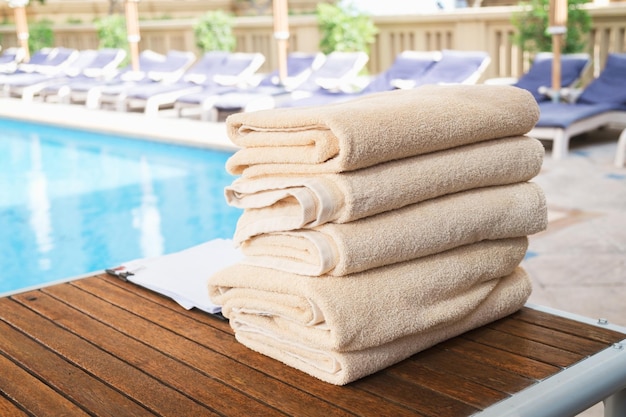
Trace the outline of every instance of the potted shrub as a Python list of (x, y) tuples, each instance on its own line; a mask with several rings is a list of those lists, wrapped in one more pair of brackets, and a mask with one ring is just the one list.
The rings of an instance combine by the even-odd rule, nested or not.
[(316, 15), (321, 38), (319, 47), (321, 52), (328, 54), (334, 51), (347, 52), (364, 52), (369, 53), (369, 47), (375, 40), (375, 36), (378, 31), (373, 22), (370, 16), (359, 12), (356, 8), (349, 4), (344, 6), (340, 3), (333, 4), (323, 3), (319, 3), (317, 7)]
[(210, 51), (233, 51), (236, 45), (236, 39), (232, 31), (234, 19), (232, 16), (220, 10), (206, 12), (194, 26), (193, 29), (197, 47), (203, 52)]
[[(542, 51), (552, 51), (552, 37), (546, 32), (549, 25), (549, 6), (550, 0), (531, 0), (522, 2), (523, 10), (513, 14), (511, 20), (517, 31), (513, 38), (514, 43), (524, 51), (528, 51), (532, 54)], [(582, 6), (590, 0), (568, 0), (568, 11), (567, 30), (563, 47), (563, 53), (572, 53), (585, 52), (588, 45), (587, 35), (591, 29), (591, 18), (588, 12)]]

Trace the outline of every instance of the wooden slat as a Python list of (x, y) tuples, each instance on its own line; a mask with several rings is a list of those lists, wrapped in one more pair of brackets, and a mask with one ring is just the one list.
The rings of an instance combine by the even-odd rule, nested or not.
[[(234, 414), (276, 416), (284, 414), (252, 399), (244, 394), (229, 387), (171, 357), (166, 355), (139, 341), (131, 338), (87, 316), (46, 294), (40, 292), (35, 300), (28, 294), (13, 297), (17, 300), (24, 303), (39, 314), (49, 317), (55, 317), (55, 323), (98, 346), (112, 355), (120, 358), (156, 379), (172, 387), (208, 407), (214, 408), (230, 415)], [(125, 319), (122, 317), (116, 317), (116, 310), (111, 310), (110, 315), (112, 320)]]
[(345, 386), (328, 384), (238, 344), (228, 323), (196, 310), (186, 311), (170, 299), (134, 285), (108, 276), (97, 276), (0, 299), (0, 415), (48, 415), (51, 409), (69, 415), (135, 416), (150, 415), (224, 415), (372, 416), (376, 415), (458, 417), (469, 416), (625, 338), (623, 334), (526, 308), (511, 316), (442, 343), (393, 366)]
[[(97, 375), (102, 381), (127, 395), (135, 401), (152, 411), (158, 410), (165, 415), (177, 416), (184, 415), (204, 415), (208, 416), (217, 415), (199, 404), (194, 400), (167, 386), (133, 367), (129, 367), (123, 358), (118, 358), (89, 343), (83, 339), (49, 322), (37, 319), (38, 315), (22, 307), (13, 310), (4, 314), (6, 320), (14, 326), (43, 344), (48, 348), (91, 375)], [(57, 311), (53, 319), (57, 320), (62, 318)]]
[(386, 372), (373, 375), (352, 383), (362, 389), (376, 394), (382, 397), (390, 399), (408, 408), (415, 410), (419, 416), (438, 417), (465, 417), (476, 413), (478, 409), (462, 402), (451, 398), (435, 391), (430, 390), (402, 379), (395, 377)]
[[(457, 354), (441, 346), (437, 346), (426, 351), (410, 359), (413, 361), (418, 361), (421, 365), (440, 372), (456, 375), (498, 391), (508, 394), (513, 394), (533, 384), (536, 380), (496, 367), (482, 361), (476, 360), (466, 355)], [(450, 360), (451, 355), (454, 355), (454, 361)]]
[(394, 366), (387, 372), (395, 376), (400, 377), (425, 388), (440, 393), (469, 405), (478, 409), (484, 409), (491, 405), (508, 397), (508, 395), (472, 381), (456, 374), (440, 372), (429, 368), (416, 361), (411, 361), (401, 366)]
[[(147, 302), (137, 305), (129, 295), (101, 281), (93, 280), (81, 280), (75, 284), (96, 292), (107, 301), (83, 291), (73, 285), (49, 287), (44, 291), (68, 302), (83, 312), (129, 336), (149, 345), (167, 355), (171, 356), (225, 384), (271, 406), (282, 410), (290, 415), (310, 416), (347, 415), (346, 412), (320, 399), (305, 393), (276, 379), (268, 378), (262, 373), (213, 350), (212, 345), (220, 342), (249, 355), (254, 353), (237, 343), (233, 343), (232, 336), (203, 325), (195, 323), (181, 315), (163, 315), (161, 306)], [(108, 303), (115, 300), (133, 311), (125, 311), (120, 307)]]
[(505, 321), (501, 320), (488, 325), (489, 328), (503, 332), (564, 350), (584, 356), (592, 355), (607, 347), (605, 343), (553, 329), (540, 326), (521, 320), (512, 320), (510, 319)]
[[(142, 291), (131, 284), (109, 286), (105, 280), (90, 280), (80, 280), (74, 284), (80, 288), (104, 299), (108, 302), (138, 315), (145, 315), (160, 326), (203, 345), (235, 361), (239, 364), (244, 364), (253, 369), (262, 369), (264, 374), (283, 381), (291, 386), (285, 389), (278, 385), (275, 389), (261, 388), (257, 398), (270, 397), (271, 404), (283, 410), (294, 401), (298, 404), (308, 401), (314, 403), (313, 397), (360, 415), (371, 415), (372, 408), (380, 404), (382, 399), (370, 393), (359, 391), (350, 386), (338, 387), (321, 381), (272, 359), (255, 353), (235, 341), (231, 329), (228, 334), (216, 332), (212, 325), (198, 330), (194, 318), (199, 315), (207, 316), (201, 313), (192, 314), (186, 312), (182, 316), (189, 317), (190, 322), (176, 314), (169, 316), (158, 313), (160, 305), (136, 302), (133, 292)], [(408, 410), (393, 403), (387, 403), (385, 408), (395, 416), (405, 416), (414, 415)], [(329, 412), (340, 413), (329, 408), (322, 403), (317, 411), (313, 405), (305, 412), (320, 415)], [(294, 388), (305, 392), (309, 395), (292, 394)], [(249, 395), (259, 387), (253, 387), (246, 390)], [(213, 323), (222, 326), (221, 321), (212, 318)], [(359, 395), (359, 401), (355, 402), (351, 397), (355, 395)], [(106, 321), (107, 309), (102, 314)], [(226, 374), (225, 379), (230, 380)]]
[(624, 334), (613, 330), (590, 325), (563, 317), (528, 308), (524, 308), (512, 316), (512, 318), (522, 320), (551, 329), (597, 341), (609, 345), (620, 341), (624, 339)]
[[(68, 362), (34, 340), (13, 329), (4, 322), (0, 322), (0, 351), (9, 356), (25, 370), (39, 379), (49, 384), (51, 388), (65, 394), (68, 399), (89, 409), (98, 410), (101, 416), (119, 417), (128, 416), (148, 416), (152, 414), (124, 395), (108, 386), (81, 369)], [(7, 317), (7, 313), (12, 312), (20, 313), (23, 309), (16, 308), (15, 304), (9, 305), (8, 300), (0, 300), (0, 307), (3, 317)], [(43, 319), (29, 315), (30, 320), (42, 322)]]
[(560, 368), (532, 359), (519, 355), (503, 351), (493, 347), (475, 342), (469, 339), (464, 339), (462, 335), (460, 338), (451, 339), (440, 344), (441, 348), (468, 356), (476, 360), (497, 368), (503, 369), (527, 378), (538, 380), (546, 378), (561, 370)]
[[(19, 408), (13, 403), (0, 395), (0, 415), (2, 416), (23, 417), (27, 417), (27, 414)], [(0, 389), (0, 394), (2, 391)]]
[[(25, 416), (24, 410), (37, 415), (43, 415), (54, 409), (59, 415), (88, 416), (82, 410), (39, 380), (28, 373), (22, 368), (0, 354), (0, 392), (13, 400), (12, 402), (0, 395), (0, 416)], [(20, 408), (15, 404), (19, 404)]]
[(496, 348), (502, 351), (514, 353), (524, 357), (537, 360), (552, 365), (563, 368), (571, 365), (583, 359), (583, 355), (570, 352), (520, 337), (485, 327), (463, 334), (464, 338)]

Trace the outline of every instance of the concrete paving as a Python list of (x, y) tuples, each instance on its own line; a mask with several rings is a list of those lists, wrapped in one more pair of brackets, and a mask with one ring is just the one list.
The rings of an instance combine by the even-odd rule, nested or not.
[(617, 168), (613, 164), (619, 130), (607, 129), (576, 137), (573, 141), (571, 153), (567, 159), (556, 161), (551, 159), (549, 146), (541, 173), (534, 180), (544, 189), (549, 209), (549, 225), (547, 231), (531, 236), (528, 254), (523, 264), (534, 281), (534, 291), (529, 301), (593, 318), (605, 318), (616, 324), (626, 327), (626, 237), (626, 168)]

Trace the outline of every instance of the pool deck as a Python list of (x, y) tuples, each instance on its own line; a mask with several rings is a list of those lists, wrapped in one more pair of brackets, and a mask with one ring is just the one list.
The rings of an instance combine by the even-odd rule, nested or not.
[(98, 130), (103, 132), (139, 138), (144, 138), (188, 145), (221, 149), (236, 149), (227, 137), (224, 123), (202, 122), (187, 118), (179, 118), (170, 110), (163, 111), (158, 117), (148, 117), (140, 113), (106, 111), (108, 110), (92, 110), (80, 105), (64, 105), (55, 103), (27, 102), (17, 99), (0, 98), (0, 117), (4, 117), (28, 121), (46, 123), (82, 129)]
[[(530, 302), (593, 318), (605, 318), (612, 323), (626, 327), (626, 220), (626, 168), (617, 168), (612, 165), (619, 131), (607, 129), (579, 136), (572, 140), (571, 155), (564, 161), (552, 161), (548, 148), (542, 172), (535, 180), (545, 191), (550, 212), (550, 223), (547, 231), (531, 236), (528, 256), (523, 262), (535, 284)], [(0, 98), (0, 116), (66, 125), (81, 128), (96, 128), (104, 131), (139, 137), (145, 137), (194, 145), (233, 149), (227, 137), (223, 123), (211, 123), (188, 119), (179, 119), (167, 111), (157, 117), (148, 117), (141, 114), (89, 110), (80, 106), (63, 106), (58, 104), (24, 103), (19, 100)], [(601, 408), (595, 407), (580, 416), (593, 417), (602, 415)]]

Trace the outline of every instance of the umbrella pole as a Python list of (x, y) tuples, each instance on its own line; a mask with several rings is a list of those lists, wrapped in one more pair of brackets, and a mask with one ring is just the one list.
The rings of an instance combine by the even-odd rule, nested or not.
[(25, 6), (28, 4), (29, 0), (13, 0), (9, 2), (9, 7), (13, 8), (16, 28), (16, 34), (20, 47), (23, 51), (24, 55), (24, 61), (27, 62), (30, 60), (30, 53), (28, 41), (29, 37), (29, 33)]
[(288, 9), (287, 0), (273, 0), (274, 37), (277, 42), (278, 67), (280, 83), (284, 86), (287, 76), (287, 55), (289, 34), (288, 21)]
[(131, 64), (133, 71), (139, 71), (139, 48), (140, 34), (139, 29), (137, 4), (140, 0), (126, 0), (125, 9), (127, 32), (127, 39), (129, 44), (131, 59)]
[(553, 101), (558, 102), (561, 98), (561, 56), (564, 37), (567, 30), (568, 4), (568, 0), (550, 0), (550, 25), (547, 32), (552, 36), (552, 50), (553, 54), (552, 77), (552, 90), (554, 95), (552, 97)]
[(24, 53), (24, 59), (27, 63), (30, 58), (30, 54), (28, 41), (29, 37), (29, 33), (26, 15), (25, 7), (22, 6), (15, 8), (15, 13), (17, 36), (18, 40), (22, 49)]

